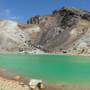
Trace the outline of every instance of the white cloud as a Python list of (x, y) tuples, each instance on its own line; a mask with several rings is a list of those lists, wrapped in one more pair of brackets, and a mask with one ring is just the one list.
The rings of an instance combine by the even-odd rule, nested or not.
[(10, 9), (3, 9), (1, 10), (0, 11), (0, 19), (8, 19), (17, 20), (21, 17), (18, 16), (15, 16)]
[(15, 20), (21, 18), (18, 16), (13, 16), (10, 18)]

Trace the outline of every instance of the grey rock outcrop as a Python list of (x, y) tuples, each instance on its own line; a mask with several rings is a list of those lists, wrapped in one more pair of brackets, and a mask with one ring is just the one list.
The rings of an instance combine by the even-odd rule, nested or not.
[[(35, 46), (45, 51), (46, 52), (52, 53), (54, 52), (58, 52), (58, 53), (62, 52), (67, 53), (74, 50), (76, 48), (78, 49), (75, 51), (78, 51), (80, 47), (77, 45), (80, 45), (76, 43), (78, 43), (82, 40), (84, 44), (84, 41), (81, 39), (85, 38), (83, 39), (87, 39), (89, 40), (89, 37), (84, 37), (87, 36), (88, 36), (89, 33), (87, 33), (90, 27), (89, 24), (90, 26), (90, 12), (80, 9), (64, 7), (59, 10), (55, 10), (52, 15), (48, 16), (39, 17), (39, 25), (41, 29), (41, 31), (37, 36), (37, 40), (33, 43), (34, 45)], [(86, 47), (87, 49), (87, 44)], [(87, 42), (89, 43), (89, 41)]]

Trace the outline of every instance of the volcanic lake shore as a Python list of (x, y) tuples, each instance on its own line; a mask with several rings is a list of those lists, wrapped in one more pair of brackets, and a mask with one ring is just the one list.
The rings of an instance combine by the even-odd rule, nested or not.
[[(8, 79), (4, 77), (5, 78), (1, 77), (0, 78), (0, 90), (31, 90), (30, 87), (22, 82), (9, 79)], [(64, 85), (65, 84), (61, 85), (56, 85), (54, 84), (50, 85), (51, 84), (47, 85), (46, 86), (45, 90), (90, 90), (90, 86), (88, 85), (84, 86), (86, 85), (82, 86), (84, 85), (75, 85), (71, 84), (71, 85), (66, 84)]]
[[(19, 75), (14, 76), (10, 76), (7, 74), (5, 74), (5, 70), (3, 69), (1, 70), (0, 71), (0, 90), (31, 90), (28, 84), (29, 82), (29, 78), (26, 78)], [(56, 84), (52, 83), (54, 84), (48, 83), (44, 83), (45, 85), (45, 90), (90, 90), (90, 87), (88, 83), (88, 85), (84, 84), (86, 85), (80, 84), (62, 84), (58, 83), (60, 84)]]

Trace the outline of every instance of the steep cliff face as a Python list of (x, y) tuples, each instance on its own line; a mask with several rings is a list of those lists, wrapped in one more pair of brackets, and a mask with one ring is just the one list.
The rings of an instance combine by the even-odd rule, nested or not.
[(19, 49), (17, 48), (24, 44), (25, 39), (24, 34), (17, 26), (18, 23), (16, 22), (4, 20), (2, 21), (0, 21), (0, 51), (5, 51), (3, 50), (7, 51), (6, 50), (8, 51), (12, 49), (13, 52), (13, 49)]
[(14, 21), (6, 20), (1, 20), (0, 23), (0, 52), (24, 52), (22, 51), (33, 52), (31, 51), (36, 52), (37, 52), (37, 49), (39, 53), (40, 51), (39, 50), (31, 45), (30, 44), (30, 40), (32, 40), (33, 42), (34, 34), (35, 34), (39, 32), (40, 32), (40, 27), (35, 25), (21, 25)]
[[(70, 8), (64, 7), (59, 10), (55, 10), (52, 15), (48, 16), (39, 17), (38, 22), (39, 22), (38, 25), (40, 26), (41, 30), (41, 32), (37, 35), (37, 39), (33, 44), (38, 47), (47, 52), (54, 53), (54, 52), (59, 53), (61, 52), (66, 53), (78, 53), (76, 54), (83, 53), (87, 53), (85, 52), (89, 53), (90, 51), (89, 49), (87, 49), (90, 45), (89, 37), (90, 21), (90, 13), (84, 10), (74, 8)], [(86, 48), (87, 50), (86, 52)]]
[(35, 51), (40, 52), (57, 53), (77, 54), (90, 54), (90, 12), (88, 12), (84, 10), (74, 8), (70, 8), (64, 7), (59, 10), (55, 10), (52, 14), (53, 15), (45, 16), (36, 16), (27, 21), (27, 24), (18, 24), (17, 22), (5, 20), (0, 21), (0, 51), (10, 51), (8, 52), (14, 51), (12, 52), (19, 51), (26, 51), (31, 52)]

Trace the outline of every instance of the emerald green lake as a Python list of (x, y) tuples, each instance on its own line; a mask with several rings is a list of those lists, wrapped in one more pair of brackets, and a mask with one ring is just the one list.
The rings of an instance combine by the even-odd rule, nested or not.
[(0, 68), (3, 69), (1, 68), (5, 69), (11, 73), (24, 76), (27, 77), (38, 79), (41, 79), (47, 82), (58, 83), (90, 83), (90, 57), (76, 56), (72, 56), (56, 55), (19, 55), (21, 54), (15, 55), (11, 55), (8, 54), (4, 55), (0, 55)]

